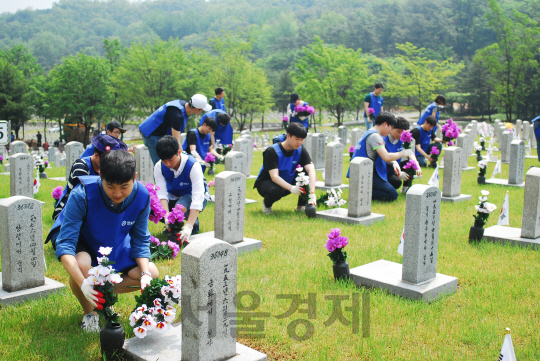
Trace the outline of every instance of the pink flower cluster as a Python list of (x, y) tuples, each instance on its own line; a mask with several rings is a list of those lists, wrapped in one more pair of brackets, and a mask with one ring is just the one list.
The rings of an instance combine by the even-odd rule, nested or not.
[(439, 155), (440, 153), (440, 152), (437, 147), (433, 146), (430, 152), (430, 154), (435, 155)]
[(155, 186), (151, 183), (147, 183), (145, 186), (148, 191), (150, 195), (150, 199), (151, 203), (150, 205), (151, 211), (148, 219), (156, 224), (166, 215), (166, 211), (163, 208), (157, 195), (157, 190), (159, 190), (159, 186)]
[(453, 120), (454, 119), (448, 119), (446, 123), (441, 128), (444, 138), (445, 141), (449, 141), (453, 139), (456, 139), (462, 131), (458, 126)]
[(294, 111), (298, 113), (304, 112), (308, 112), (309, 114), (313, 114), (315, 111), (314, 107), (309, 105), (307, 106), (297, 105), (296, 107), (295, 105)]
[(52, 192), (51, 191), (52, 196), (55, 200), (59, 200), (63, 192), (63, 190), (62, 186), (56, 186), (58, 187), (54, 188)]
[(373, 108), (369, 107), (368, 110), (369, 115), (374, 114), (374, 112), (375, 112)]
[(204, 161), (208, 163), (215, 162), (215, 156), (213, 154), (209, 153), (207, 153), (205, 158)]
[(405, 143), (409, 143), (412, 142), (413, 137), (411, 132), (407, 130), (404, 130), (401, 135), (400, 140)]
[(212, 187), (215, 186), (215, 180), (212, 180), (208, 182), (208, 187)]
[(402, 168), (405, 169), (409, 169), (411, 168), (415, 170), (418, 170), (419, 168), (418, 163), (417, 165), (416, 161), (411, 160), (407, 162), (407, 164)]
[(289, 120), (287, 116), (283, 116), (282, 121), (283, 122), (287, 122)]
[(355, 149), (355, 146), (353, 145), (351, 145), (349, 149), (349, 153), (354, 153)]
[(1, 163), (4, 159), (3, 156), (0, 156), (0, 161)]
[(332, 252), (336, 250), (337, 249), (341, 249), (348, 245), (348, 242), (347, 237), (341, 236), (341, 230), (338, 228), (334, 229), (331, 229), (331, 233), (326, 235), (328, 238), (325, 247), (327, 251)]
[(183, 222), (185, 218), (185, 214), (183, 213), (181, 209), (181, 205), (177, 204), (171, 211), (167, 217), (167, 220), (169, 224), (179, 223)]
[(172, 258), (175, 258), (178, 254), (180, 251), (180, 247), (177, 243), (170, 241), (164, 242), (160, 242), (160, 240), (153, 236), (151, 236), (150, 241), (150, 242), (156, 246), (165, 245), (167, 246), (173, 251)]

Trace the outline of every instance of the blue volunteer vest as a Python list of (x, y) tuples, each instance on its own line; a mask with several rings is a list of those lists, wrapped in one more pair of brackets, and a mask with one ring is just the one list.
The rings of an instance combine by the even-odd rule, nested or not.
[[(433, 128), (432, 130), (428, 132), (423, 130), (421, 126), (418, 126), (417, 129), (419, 129), (420, 133), (420, 144), (421, 148), (425, 153), (429, 154), (428, 151), (429, 144), (431, 143), (431, 135), (433, 131)], [(415, 155), (421, 155), (416, 148), (415, 149)]]
[[(351, 160), (357, 157), (361, 157), (368, 158), (367, 153), (366, 141), (368, 136), (372, 134), (377, 133), (376, 129), (372, 128), (366, 132), (358, 142), (356, 146)], [(377, 157), (374, 162), (374, 166), (377, 173), (384, 181), (388, 181), (386, 163), (377, 153)], [(350, 166), (347, 173), (347, 178), (349, 178), (350, 172)]]
[(217, 100), (215, 97), (210, 100), (213, 100), (216, 107), (215, 111), (216, 110), (222, 110), (224, 112), (226, 111), (224, 98), (220, 99), (222, 100)]
[(280, 142), (284, 142), (286, 139), (286, 134), (282, 134), (282, 135), (277, 136), (273, 138), (273, 144), (279, 143)]
[[(280, 147), (279, 143), (277, 143), (270, 146), (275, 149), (276, 153), (278, 156), (278, 166), (279, 176), (287, 182), (290, 183), (292, 182), (295, 176), (296, 169), (299, 163), (302, 150), (302, 146), (294, 150), (292, 156), (286, 157), (283, 153)], [(260, 170), (258, 176), (259, 177), (262, 172), (264, 168), (264, 164)]]
[[(195, 132), (197, 141), (196, 144), (196, 150), (203, 160), (204, 160), (208, 152), (210, 144), (211, 138), (211, 136), (209, 132), (204, 138), (200, 138), (200, 134), (197, 127), (196, 128), (189, 130)], [(182, 146), (183, 150), (186, 152), (188, 147), (187, 142), (187, 136)], [(203, 174), (205, 170), (205, 165), (202, 165)]]
[(188, 194), (192, 194), (192, 184), (190, 176), (190, 173), (193, 166), (197, 161), (196, 158), (191, 155), (188, 155), (188, 159), (181, 174), (176, 178), (174, 178), (174, 174), (172, 170), (171, 170), (161, 163), (161, 167), (162, 173), (166, 181), (167, 191), (172, 194), (178, 197)]
[(216, 143), (219, 139), (220, 144), (225, 145), (232, 144), (233, 138), (233, 130), (231, 124), (229, 123), (225, 126), (221, 125), (217, 120), (216, 117), (218, 113), (225, 113), (225, 110), (215, 109), (208, 112), (201, 117), (200, 122), (200, 126), (204, 125), (204, 121), (207, 117), (211, 117), (216, 119), (217, 127), (215, 131), (214, 136)]
[(90, 144), (85, 150), (81, 156), (81, 158), (91, 156), (93, 155), (95, 147), (94, 145), (90, 143)]
[[(385, 147), (389, 153), (396, 153), (400, 152), (404, 150), (403, 143), (400, 139), (396, 144), (392, 144), (389, 139), (389, 136), (388, 136), (383, 137), (383, 138), (385, 142)], [(400, 158), (396, 160), (399, 164), (401, 162), (401, 158)]]
[[(433, 102), (429, 105), (428, 105), (422, 114), (417, 123), (419, 125), (421, 125), (425, 123), (426, 118), (432, 114), (434, 107), (437, 111), (436, 112), (437, 125), (439, 122), (439, 115), (440, 117), (439, 109), (436, 103), (434, 102)], [(433, 130), (435, 131), (437, 130), (437, 126), (435, 126)]]
[[(92, 176), (96, 175), (96, 173), (93, 169), (93, 167), (91, 161), (91, 156), (88, 156), (84, 157), (79, 158), (82, 160), (88, 165), (89, 169), (89, 175)], [(64, 199), (63, 198), (67, 193), (68, 188), (67, 183), (60, 198), (60, 199)], [(74, 187), (79, 183), (77, 183), (73, 185)], [(59, 216), (57, 218), (60, 216), (60, 213)]]
[[(381, 97), (379, 98), (372, 93), (370, 93), (371, 98), (370, 103), (370, 107), (373, 108), (374, 112), (374, 119), (381, 111), (381, 109), (383, 105), (383, 98)], [(364, 111), (364, 117), (367, 117), (365, 110)]]
[[(290, 123), (294, 122), (301, 123), (307, 130), (309, 126), (309, 117), (303, 120), (300, 120), (300, 118), (292, 116), (291, 115)], [(294, 103), (290, 103), (290, 108), (293, 113), (295, 108), (295, 107)], [(303, 105), (303, 106), (307, 106), (309, 102), (305, 102)]]
[[(146, 119), (143, 123), (139, 125), (139, 129), (145, 137), (149, 137), (153, 131), (157, 129), (163, 122), (167, 107), (173, 106), (178, 108), (182, 111), (184, 119), (184, 123), (181, 127), (180, 132), (184, 132), (183, 131), (187, 122), (188, 117), (185, 110), (185, 106), (186, 102), (181, 100), (173, 100), (163, 105), (159, 108)], [(167, 134), (172, 134), (170, 127), (167, 131)]]
[[(534, 130), (534, 132), (537, 138), (540, 139), (540, 127)], [(531, 121), (531, 124), (533, 124), (533, 130), (534, 128), (534, 124), (536, 121), (540, 121), (540, 116), (539, 116), (535, 118)]]

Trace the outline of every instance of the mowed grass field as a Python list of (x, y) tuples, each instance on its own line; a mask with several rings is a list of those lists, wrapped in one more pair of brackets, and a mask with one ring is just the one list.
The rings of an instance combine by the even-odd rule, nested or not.
[[(263, 337), (242, 337), (239, 341), (267, 354), (271, 360), (497, 360), (503, 340), (505, 327), (510, 327), (517, 358), (521, 360), (540, 360), (540, 251), (486, 243), (469, 245), (468, 234), (481, 190), (490, 190), (489, 200), (499, 208), (490, 218), (487, 226), (495, 225), (506, 191), (510, 190), (510, 226), (521, 227), (524, 191), (518, 188), (476, 184), (477, 170), (463, 172), (462, 193), (473, 195), (473, 200), (457, 204), (443, 203), (441, 211), (437, 272), (459, 278), (457, 293), (430, 304), (400, 298), (379, 290), (369, 290), (371, 301), (371, 336), (362, 339), (362, 331), (354, 333), (351, 325), (345, 325), (338, 320), (330, 325), (327, 321), (333, 313), (333, 302), (327, 297), (336, 295), (349, 296), (342, 304), (343, 316), (351, 320), (351, 294), (366, 292), (350, 282), (334, 282), (331, 262), (324, 247), (327, 233), (333, 228), (340, 228), (349, 241), (347, 248), (349, 265), (353, 268), (381, 259), (401, 263), (403, 258), (396, 252), (405, 219), (405, 195), (401, 194), (395, 203), (373, 202), (372, 211), (386, 216), (384, 221), (370, 226), (355, 226), (308, 218), (302, 213), (294, 212), (297, 196), (289, 196), (274, 205), (272, 215), (262, 215), (262, 199), (253, 187), (254, 180), (247, 180), (247, 198), (256, 199), (259, 203), (246, 205), (245, 236), (262, 240), (263, 250), (240, 255), (238, 262), (238, 291), (252, 291), (260, 297), (260, 304), (254, 312), (266, 312), (269, 316), (254, 318), (264, 321)], [(78, 328), (83, 313), (71, 291), (67, 288), (52, 296), (0, 309), (0, 360), (100, 360), (99, 334), (85, 334)], [(43, 201), (43, 234), (45, 238), (52, 224), (51, 216), (53, 208), (52, 189), (62, 183), (43, 179), (37, 199)], [(289, 310), (291, 299), (284, 299), (282, 295), (296, 295), (305, 300), (311, 292), (316, 295), (315, 319), (309, 319), (306, 312), (296, 312), (289, 317), (275, 318)], [(44, 246), (48, 269), (46, 276), (68, 285), (67, 273), (56, 259), (51, 246)], [(308, 319), (313, 325), (313, 336), (303, 342), (288, 336), (288, 326), (297, 319)], [(127, 337), (134, 337), (127, 319), (135, 303), (133, 294), (120, 295), (116, 309), (120, 314)], [(180, 256), (174, 260), (157, 262), (161, 275), (175, 275), (181, 272)], [(214, 230), (214, 206), (210, 202), (200, 217), (202, 232)], [(9, 176), (0, 175), (0, 198), (10, 197)], [(255, 151), (251, 174), (257, 175), (262, 163), (262, 151)], [(65, 168), (47, 169), (49, 177), (65, 176)], [(425, 169), (423, 178), (416, 180), (414, 184), (426, 184), (434, 169)], [(161, 234), (163, 226), (150, 223), (150, 232), (156, 236)], [(525, 173), (531, 165), (538, 166), (536, 159), (526, 159)], [(344, 157), (343, 182), (349, 162), (349, 157)], [(495, 163), (489, 163), (486, 177), (491, 176)], [(507, 178), (509, 165), (503, 165), (502, 177)], [(296, 328), (299, 335), (305, 334), (305, 327), (301, 325)], [(253, 302), (247, 296), (242, 300), (245, 307)], [(476, 167), (476, 159), (469, 156), (469, 165)], [(299, 304), (299, 311), (308, 309), (306, 304)], [(217, 172), (224, 170), (224, 165), (217, 165)], [(441, 170), (440, 188), (445, 170)], [(347, 200), (348, 190), (343, 195)]]

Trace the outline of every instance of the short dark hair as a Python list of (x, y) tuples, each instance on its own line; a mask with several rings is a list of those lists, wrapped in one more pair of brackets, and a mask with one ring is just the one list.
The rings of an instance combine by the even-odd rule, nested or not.
[(223, 91), (224, 93), (224, 88), (220, 87), (217, 87), (215, 90), (215, 95), (218, 95), (222, 93)]
[(409, 122), (404, 118), (400, 116), (396, 118), (396, 125), (394, 128), (398, 129), (409, 130), (410, 126)]
[(161, 160), (166, 160), (171, 159), (174, 155), (178, 154), (179, 149), (180, 149), (178, 141), (176, 138), (170, 135), (166, 135), (159, 140), (156, 145), (156, 152), (158, 156)]
[(444, 95), (439, 94), (435, 99), (434, 102), (438, 104), (445, 105), (446, 105), (446, 99)]
[(292, 123), (291, 122), (287, 128), (287, 134), (289, 134), (298, 138), (305, 139), (307, 136), (307, 130), (302, 124), (295, 122)]
[(107, 151), (100, 158), (100, 175), (103, 180), (112, 183), (120, 185), (126, 183), (135, 178), (136, 168), (136, 162), (135, 157), (126, 151), (123, 150)]
[(203, 124), (206, 124), (208, 126), (214, 131), (216, 130), (217, 126), (216, 120), (212, 117), (206, 117)]
[(426, 118), (425, 122), (430, 125), (435, 126), (437, 125), (437, 120), (435, 116), (431, 115), (427, 117)]
[(104, 152), (100, 150), (96, 147), (94, 147), (94, 153), (97, 153), (100, 158), (101, 158), (101, 156), (106, 152)]
[(290, 96), (290, 101), (291, 103), (295, 103), (299, 98), (299, 95), (296, 93), (292, 93)]
[(230, 123), (230, 116), (226, 113), (217, 113), (216, 115), (216, 119), (218, 123), (224, 126)]
[(384, 90), (384, 85), (383, 87), (382, 83), (376, 83), (374, 86), (375, 89), (383, 88)]
[(392, 113), (385, 111), (379, 113), (375, 119), (375, 125), (382, 125), (383, 123), (387, 123), (387, 125), (392, 127), (396, 127), (397, 123), (395, 116)]

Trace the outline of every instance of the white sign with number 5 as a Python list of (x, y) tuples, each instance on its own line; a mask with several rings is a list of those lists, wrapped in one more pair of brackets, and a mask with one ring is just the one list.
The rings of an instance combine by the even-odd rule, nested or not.
[(10, 134), (8, 130), (8, 122), (6, 121), (0, 121), (0, 145), (7, 145), (9, 142), (9, 138)]

